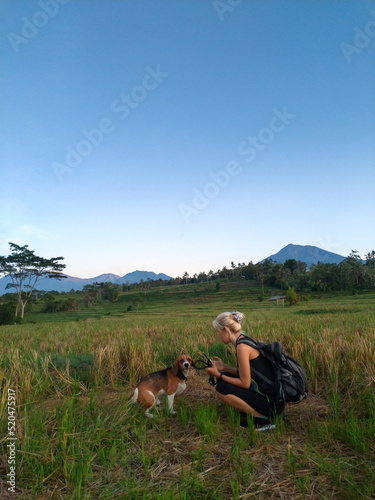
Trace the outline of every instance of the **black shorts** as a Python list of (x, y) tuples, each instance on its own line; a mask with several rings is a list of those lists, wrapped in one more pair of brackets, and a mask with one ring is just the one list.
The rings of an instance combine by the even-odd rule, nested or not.
[[(280, 414), (284, 412), (285, 402), (280, 402), (276, 403), (271, 401), (269, 397), (259, 392), (256, 384), (252, 381), (249, 389), (238, 387), (222, 380), (216, 385), (216, 391), (223, 395), (233, 394), (238, 397), (262, 415), (268, 417)], [(240, 377), (223, 372), (223, 375), (234, 378), (238, 378)]]

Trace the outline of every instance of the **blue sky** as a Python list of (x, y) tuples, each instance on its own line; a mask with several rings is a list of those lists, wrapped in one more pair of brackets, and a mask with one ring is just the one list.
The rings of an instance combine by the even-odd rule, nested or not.
[(375, 1), (249, 0), (1, 0), (1, 34), (0, 255), (9, 254), (8, 241), (27, 245), (42, 257), (64, 256), (67, 274), (86, 278), (109, 272), (121, 275), (138, 269), (177, 275), (214, 270), (234, 262), (257, 262), (290, 243), (316, 246), (347, 256), (352, 248), (363, 255), (374, 248), (375, 120)]

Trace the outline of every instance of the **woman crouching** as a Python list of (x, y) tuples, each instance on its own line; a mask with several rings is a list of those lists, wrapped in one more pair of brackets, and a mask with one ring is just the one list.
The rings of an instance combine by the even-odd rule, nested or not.
[[(231, 343), (236, 347), (237, 364), (238, 368), (234, 368), (224, 364), (220, 358), (214, 357), (212, 367), (206, 369), (207, 373), (216, 377), (218, 381), (216, 388), (218, 397), (223, 401), (243, 413), (240, 425), (247, 426), (247, 414), (251, 415), (255, 426), (262, 430), (274, 428), (272, 421), (274, 417), (284, 411), (284, 402), (275, 402), (276, 395), (274, 388), (274, 373), (271, 363), (260, 354), (259, 350), (240, 342), (244, 334), (241, 330), (241, 322), (245, 315), (238, 312), (223, 312), (212, 322), (219, 335), (220, 340), (225, 344)], [(259, 372), (269, 381), (267, 382), (254, 373)]]

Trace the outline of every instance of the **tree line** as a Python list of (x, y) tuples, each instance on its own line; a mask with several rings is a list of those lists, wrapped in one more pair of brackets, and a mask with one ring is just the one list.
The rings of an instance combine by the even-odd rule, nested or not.
[[(120, 285), (109, 282), (86, 285), (82, 291), (71, 290), (69, 299), (56, 300), (56, 296), (66, 294), (55, 291), (49, 292), (38, 291), (36, 285), (40, 278), (54, 278), (60, 280), (66, 277), (62, 272), (65, 267), (62, 263), (63, 257), (56, 257), (48, 259), (37, 256), (26, 245), (22, 247), (10, 242), (11, 254), (6, 257), (0, 255), (0, 276), (11, 276), (11, 282), (6, 287), (14, 291), (1, 297), (0, 312), (0, 325), (2, 316), (22, 319), (29, 301), (41, 297), (45, 302), (44, 312), (77, 310), (82, 302), (87, 308), (105, 301), (112, 302), (116, 301), (120, 292), (136, 290), (146, 293), (150, 288), (160, 286), (184, 285), (203, 282), (227, 280), (252, 280), (259, 284), (264, 295), (264, 285), (285, 291), (292, 289), (299, 291), (342, 291), (355, 293), (364, 290), (375, 290), (375, 251), (367, 252), (364, 262), (356, 250), (352, 250), (349, 256), (338, 264), (327, 264), (319, 262), (308, 269), (305, 262), (289, 259), (282, 264), (269, 259), (255, 264), (253, 262), (236, 264), (232, 261), (230, 267), (224, 266), (221, 270), (196, 273), (191, 276), (186, 271), (182, 277), (142, 281), (133, 284), (125, 283)], [(74, 300), (73, 293), (80, 294), (80, 301)], [(138, 310), (139, 304), (135, 304)]]
[(282, 290), (286, 290), (293, 287), (296, 291), (336, 291), (357, 292), (363, 290), (375, 290), (375, 250), (366, 254), (364, 263), (357, 251), (352, 250), (349, 256), (338, 264), (317, 262), (308, 268), (306, 263), (292, 259), (288, 259), (282, 264), (269, 259), (255, 264), (251, 262), (247, 264), (243, 263), (235, 264), (232, 260), (230, 268), (225, 266), (217, 272), (201, 273), (190, 276), (187, 272), (181, 277), (176, 278), (175, 283), (193, 283), (215, 279), (253, 280), (259, 283), (261, 287), (268, 286)]

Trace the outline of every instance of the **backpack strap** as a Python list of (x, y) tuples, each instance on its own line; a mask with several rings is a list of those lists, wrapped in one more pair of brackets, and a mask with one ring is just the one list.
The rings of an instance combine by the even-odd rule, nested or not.
[(251, 347), (258, 349), (258, 347), (257, 342), (253, 339), (247, 336), (243, 333), (241, 333), (236, 342), (236, 347), (241, 343), (243, 343), (248, 345)]
[(270, 379), (260, 372), (253, 367), (251, 367), (251, 372), (255, 373), (255, 374), (266, 382), (271, 385), (274, 385), (274, 382), (270, 380)]

